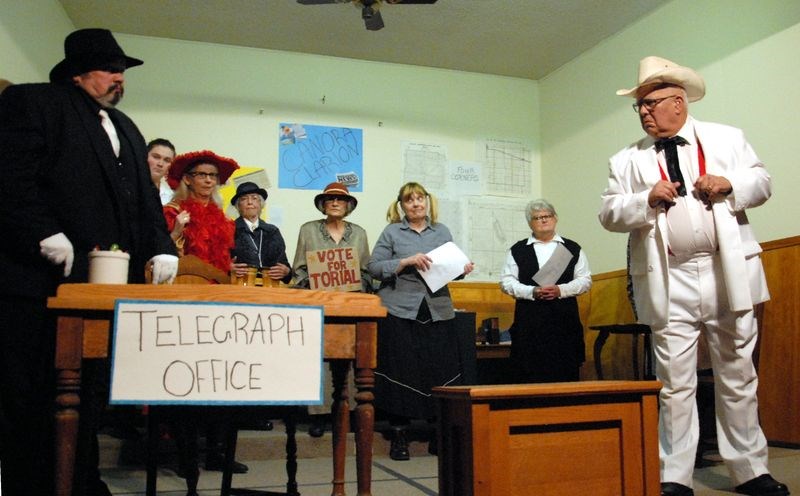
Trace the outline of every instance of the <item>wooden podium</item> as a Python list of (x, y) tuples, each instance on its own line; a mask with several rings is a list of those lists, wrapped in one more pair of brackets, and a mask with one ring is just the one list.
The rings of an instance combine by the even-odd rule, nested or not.
[(71, 496), (77, 436), (81, 381), (81, 363), (83, 358), (103, 358), (108, 356), (111, 325), (115, 302), (119, 299), (170, 301), (193, 301), (290, 305), (324, 306), (325, 327), (324, 338), (324, 358), (331, 363), (334, 378), (333, 431), (333, 496), (344, 495), (346, 445), (349, 420), (346, 386), (347, 366), (354, 364), (356, 389), (356, 460), (358, 496), (371, 495), (371, 473), (374, 418), (373, 393), (377, 346), (377, 319), (387, 315), (377, 296), (369, 294), (220, 285), (145, 285), (64, 284), (59, 287), (55, 296), (48, 299), (48, 307), (58, 315), (55, 360), (57, 381), (55, 421), (56, 439), (55, 495)]
[(442, 387), (434, 389), (439, 405), (439, 495), (444, 496), (530, 496), (557, 496), (589, 493), (594, 496), (656, 496), (660, 495), (657, 419), (657, 397), (661, 383), (654, 381), (590, 381), (569, 383)]

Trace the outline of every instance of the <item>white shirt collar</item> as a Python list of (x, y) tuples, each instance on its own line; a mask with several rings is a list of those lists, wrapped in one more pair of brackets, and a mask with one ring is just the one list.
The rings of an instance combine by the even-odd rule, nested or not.
[[(545, 242), (537, 239), (531, 234), (528, 239), (527, 244), (528, 245), (545, 243)], [(551, 241), (558, 242), (563, 244), (564, 243), (563, 239), (560, 235), (556, 233)]]
[(696, 136), (694, 128), (694, 119), (690, 116), (688, 116), (686, 121), (682, 127), (677, 134), (686, 140), (691, 146), (696, 146), (697, 142)]
[(246, 225), (247, 225), (251, 232), (255, 230), (258, 226), (259, 224), (257, 220), (255, 223), (254, 223), (249, 220), (245, 218), (243, 218), (244, 221)]

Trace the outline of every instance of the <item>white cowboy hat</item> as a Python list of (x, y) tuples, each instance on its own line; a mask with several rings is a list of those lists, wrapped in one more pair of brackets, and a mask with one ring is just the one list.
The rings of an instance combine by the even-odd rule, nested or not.
[(705, 84), (702, 77), (692, 69), (681, 66), (669, 60), (654, 56), (648, 56), (641, 60), (639, 64), (638, 85), (630, 89), (620, 89), (615, 93), (620, 96), (630, 96), (636, 98), (636, 94), (640, 87), (661, 83), (672, 84), (682, 87), (687, 93), (688, 101), (693, 102), (702, 99), (705, 94)]

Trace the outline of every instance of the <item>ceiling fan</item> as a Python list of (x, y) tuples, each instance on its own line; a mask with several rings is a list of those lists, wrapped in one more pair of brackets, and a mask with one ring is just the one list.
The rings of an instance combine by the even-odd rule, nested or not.
[(381, 14), (379, 10), (383, 3), (396, 4), (433, 4), (438, 0), (297, 0), (298, 3), (305, 5), (315, 5), (341, 3), (351, 3), (355, 6), (361, 9), (363, 19), (367, 30), (376, 31), (382, 29), (384, 25)]

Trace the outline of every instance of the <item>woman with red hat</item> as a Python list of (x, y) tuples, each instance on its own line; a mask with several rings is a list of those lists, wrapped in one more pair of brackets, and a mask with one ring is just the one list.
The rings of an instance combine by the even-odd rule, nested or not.
[[(173, 199), (163, 207), (164, 216), (180, 256), (193, 255), (227, 273), (232, 270), (231, 251), (234, 247), (234, 222), (225, 216), (218, 187), (225, 183), (239, 166), (233, 159), (220, 156), (209, 150), (182, 153), (174, 159), (168, 173), (167, 182), (174, 191)], [(179, 474), (187, 480), (188, 494), (195, 494), (199, 475), (197, 441), (200, 418), (204, 416), (202, 411), (184, 408), (176, 411), (166, 407), (164, 413), (171, 418), (181, 458)], [(211, 421), (206, 427), (206, 443), (207, 447), (205, 469), (210, 470), (221, 470), (224, 450), (221, 440), (224, 425), (218, 421)], [(244, 473), (249, 470), (246, 465), (233, 461), (233, 473)]]
[(168, 173), (168, 182), (174, 193), (172, 200), (164, 206), (163, 211), (170, 231), (178, 249), (179, 256), (193, 255), (227, 273), (231, 270), (231, 251), (234, 247), (234, 222), (226, 217), (221, 207), (222, 203), (219, 194), (219, 185), (224, 184), (239, 166), (233, 159), (220, 156), (209, 150), (184, 153), (174, 159)]

